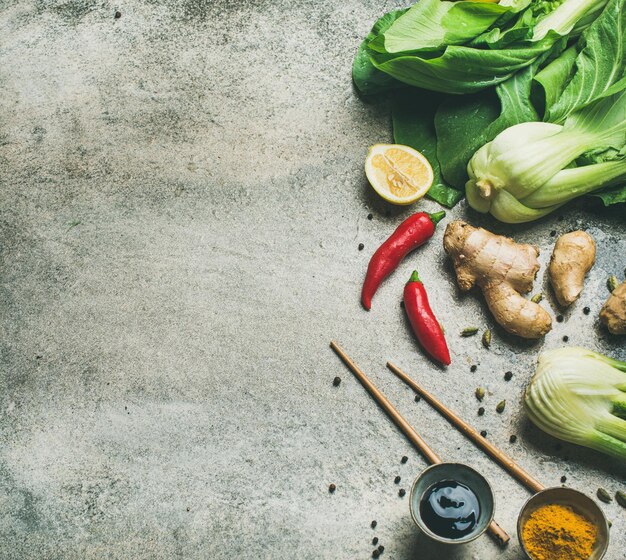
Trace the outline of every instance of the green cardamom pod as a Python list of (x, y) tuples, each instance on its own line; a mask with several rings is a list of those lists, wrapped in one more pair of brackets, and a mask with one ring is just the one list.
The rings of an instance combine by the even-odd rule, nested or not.
[(475, 335), (478, 331), (478, 328), (474, 327), (468, 327), (464, 329), (460, 333), (462, 337), (467, 337)]
[(492, 337), (491, 332), (488, 328), (484, 333), (482, 339), (482, 343), (485, 348), (489, 348), (491, 343), (491, 339)]
[(597, 493), (596, 493), (599, 500), (603, 502), (608, 504), (608, 503), (612, 502), (612, 499), (608, 492), (608, 491), (603, 488), (598, 488)]

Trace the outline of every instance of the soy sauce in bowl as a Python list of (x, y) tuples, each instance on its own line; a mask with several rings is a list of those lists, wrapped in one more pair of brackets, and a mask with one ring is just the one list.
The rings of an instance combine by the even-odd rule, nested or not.
[(420, 515), (425, 525), (435, 534), (447, 539), (458, 539), (470, 534), (475, 530), (480, 518), (480, 503), (474, 491), (467, 486), (454, 480), (443, 480), (430, 486), (424, 493), (420, 502)]

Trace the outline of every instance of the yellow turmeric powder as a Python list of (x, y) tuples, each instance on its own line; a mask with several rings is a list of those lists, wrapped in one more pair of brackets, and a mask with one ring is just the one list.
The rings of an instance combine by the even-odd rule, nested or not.
[(557, 504), (551, 504), (540, 507), (531, 514), (522, 529), (523, 541), (528, 552), (533, 560), (588, 560), (591, 555), (598, 531), (596, 526), (583, 516), (573, 511), (571, 507)]

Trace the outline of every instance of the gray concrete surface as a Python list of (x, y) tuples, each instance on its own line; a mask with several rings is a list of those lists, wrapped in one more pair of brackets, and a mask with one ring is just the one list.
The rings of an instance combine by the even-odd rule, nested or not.
[[(369, 315), (359, 305), (360, 284), (371, 252), (411, 210), (386, 207), (369, 189), (361, 169), (368, 144), (390, 139), (388, 107), (363, 104), (353, 92), (348, 73), (355, 48), (375, 17), (401, 3), (365, 0), (276, 2), (179, 1), (3, 0), (0, 17), (0, 559), (43, 559), (369, 558), (374, 535), (385, 547), (384, 558), (405, 559), (519, 559), (515, 535), (516, 514), (528, 494), (383, 368), (386, 359), (395, 360), (548, 485), (567, 483), (592, 495), (600, 485), (612, 492), (625, 487), (626, 471), (614, 461), (542, 435), (526, 421), (519, 400), (540, 349), (560, 346), (563, 338), (626, 359), (624, 340), (608, 336), (596, 325), (608, 273), (621, 274), (626, 263), (626, 230), (618, 212), (607, 215), (582, 203), (532, 226), (510, 228), (479, 218), (461, 205), (450, 213), (540, 245), (545, 266), (554, 240), (549, 234), (586, 226), (599, 243), (598, 259), (581, 298), (542, 343), (514, 341), (496, 328), (491, 352), (483, 349), (478, 338), (462, 339), (455, 334), (466, 325), (494, 328), (478, 296), (458, 294), (441, 246), (442, 228), (430, 244), (408, 259), (378, 293)], [(485, 473), (495, 488), (498, 521), (514, 537), (507, 551), (499, 551), (487, 536), (455, 551), (436, 549), (417, 536), (398, 488), (406, 488), (426, 464), (327, 347), (335, 337), (444, 457), (469, 462)], [(401, 288), (415, 266), (430, 289), (433, 305), (447, 330), (455, 363), (444, 372), (423, 357), (407, 328), (399, 305)], [(613, 523), (609, 560), (624, 559), (626, 512), (614, 503), (601, 506)], [(486, 415), (477, 418), (474, 388), (487, 387)], [(495, 414), (495, 404), (506, 397), (506, 413)], [(438, 205), (426, 200), (415, 208), (435, 210)], [(507, 384), (502, 375), (511, 368), (515, 376)], [(338, 389), (331, 385), (336, 374), (344, 379)], [(541, 270), (538, 289), (548, 292)]]

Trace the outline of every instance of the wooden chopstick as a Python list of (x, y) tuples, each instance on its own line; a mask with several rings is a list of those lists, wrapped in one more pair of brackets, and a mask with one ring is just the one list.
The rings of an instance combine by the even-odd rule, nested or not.
[(469, 425), (400, 369), (391, 362), (387, 362), (387, 367), (398, 377), (419, 394), (448, 420), (452, 424), (497, 462), (510, 474), (519, 481), (531, 491), (536, 493), (542, 490), (546, 487), (543, 485), (522, 468), (510, 457), (494, 445), (480, 435), (473, 427)]
[[(443, 461), (428, 445), (408, 422), (403, 417), (385, 396), (377, 388), (369, 379), (365, 374), (337, 344), (335, 341), (331, 341), (330, 346), (359, 380), (366, 389), (396, 424), (404, 434), (424, 456), (431, 464), (437, 464)], [(488, 528), (488, 532), (496, 541), (501, 546), (506, 546), (511, 537), (493, 519)]]

